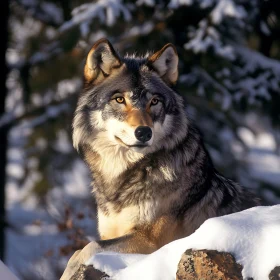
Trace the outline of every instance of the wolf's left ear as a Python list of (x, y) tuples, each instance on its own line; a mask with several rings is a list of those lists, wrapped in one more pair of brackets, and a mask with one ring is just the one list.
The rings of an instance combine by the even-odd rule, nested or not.
[(161, 49), (161, 50), (155, 53), (148, 58), (148, 65), (152, 67), (167, 84), (175, 84), (178, 78), (178, 57), (176, 49), (174, 45), (170, 43), (166, 45)]
[(110, 42), (104, 38), (97, 41), (93, 46), (89, 52), (86, 61), (84, 71), (84, 76), (86, 81), (89, 82), (94, 81), (95, 85), (96, 84), (102, 81), (111, 74), (114, 69), (119, 68), (122, 64), (120, 59)]

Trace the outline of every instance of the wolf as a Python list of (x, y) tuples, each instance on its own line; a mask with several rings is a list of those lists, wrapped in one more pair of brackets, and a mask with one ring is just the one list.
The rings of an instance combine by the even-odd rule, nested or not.
[(69, 262), (62, 279), (69, 279), (73, 269), (92, 255), (105, 250), (126, 253), (136, 253), (149, 254), (171, 241), (190, 235), (208, 218), (224, 215), (259, 205), (259, 200), (247, 189), (221, 175), (215, 168), (205, 147), (200, 133), (186, 113), (183, 99), (175, 89), (175, 85), (178, 78), (178, 55), (175, 47), (169, 43), (157, 52), (148, 54), (142, 57), (132, 56), (121, 57), (107, 39), (101, 39), (94, 44), (87, 56), (84, 69), (84, 87), (79, 97), (73, 121), (73, 143), (88, 165), (93, 177), (93, 191), (97, 206), (97, 217), (100, 240), (89, 244), (81, 251), (76, 252)]

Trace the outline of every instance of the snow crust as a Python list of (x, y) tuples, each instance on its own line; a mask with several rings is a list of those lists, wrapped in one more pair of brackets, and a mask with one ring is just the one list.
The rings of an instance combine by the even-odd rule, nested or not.
[(240, 212), (225, 216), (210, 219), (204, 222), (200, 228), (194, 233), (188, 237), (173, 242), (168, 244), (152, 254), (147, 255), (120, 254), (109, 252), (99, 253), (88, 260), (87, 265), (91, 264), (96, 268), (102, 270), (114, 279), (123, 280), (129, 279), (164, 280), (170, 280), (176, 278), (177, 267), (183, 253), (188, 249), (210, 249), (222, 252), (228, 252), (233, 254), (237, 262), (243, 266), (242, 274), (244, 279), (251, 276), (255, 280), (266, 280), (271, 270), (280, 265), (280, 205), (268, 206), (256, 207)]

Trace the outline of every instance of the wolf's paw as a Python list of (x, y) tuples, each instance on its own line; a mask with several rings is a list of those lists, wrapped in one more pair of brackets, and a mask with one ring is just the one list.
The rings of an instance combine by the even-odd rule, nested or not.
[(89, 260), (90, 257), (97, 253), (101, 251), (101, 247), (99, 246), (97, 242), (93, 241), (88, 244), (81, 250), (76, 251), (73, 255), (69, 260), (67, 264), (66, 268), (63, 274), (60, 279), (61, 280), (68, 280), (72, 277), (82, 264), (86, 264), (84, 263)]

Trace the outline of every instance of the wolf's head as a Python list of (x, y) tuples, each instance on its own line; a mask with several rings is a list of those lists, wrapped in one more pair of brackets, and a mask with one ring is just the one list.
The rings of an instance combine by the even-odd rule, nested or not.
[(90, 145), (94, 151), (105, 155), (109, 152), (114, 155), (126, 154), (131, 161), (139, 159), (144, 155), (158, 150), (162, 148), (172, 149), (186, 134), (187, 125), (182, 98), (174, 92), (173, 87), (178, 77), (178, 57), (175, 47), (171, 44), (167, 44), (159, 52), (141, 57), (120, 57), (107, 39), (102, 39), (94, 44), (87, 57), (84, 70), (84, 88), (79, 99), (73, 123), (73, 139), (74, 145), (77, 149), (85, 144)]

